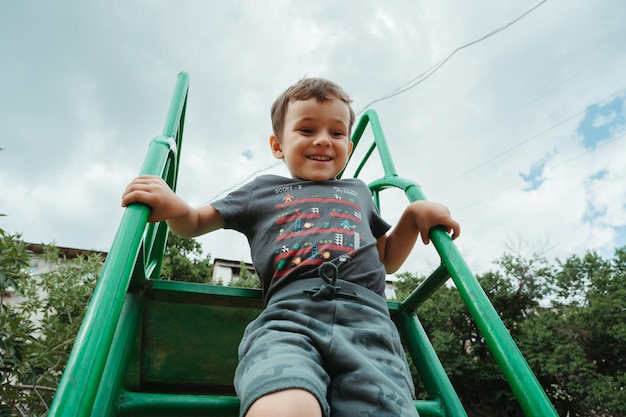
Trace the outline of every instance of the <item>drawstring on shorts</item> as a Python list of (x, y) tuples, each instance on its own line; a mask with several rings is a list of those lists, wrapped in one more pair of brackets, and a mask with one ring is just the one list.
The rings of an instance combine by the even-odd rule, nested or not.
[(324, 284), (320, 287), (314, 288), (310, 290), (304, 290), (303, 292), (309, 295), (310, 298), (314, 300), (332, 300), (337, 297), (341, 297), (351, 299), (357, 299), (357, 293), (351, 293), (341, 292), (341, 287), (336, 285), (339, 274), (337, 266), (331, 262), (324, 262), (318, 269), (319, 277), (324, 280)]

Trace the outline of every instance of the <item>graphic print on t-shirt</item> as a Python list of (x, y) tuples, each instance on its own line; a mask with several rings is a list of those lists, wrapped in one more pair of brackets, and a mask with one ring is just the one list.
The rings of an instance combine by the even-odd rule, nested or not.
[(296, 267), (308, 265), (314, 266), (338, 258), (340, 262), (350, 261), (352, 252), (362, 245), (360, 232), (361, 223), (361, 209), (358, 203), (356, 190), (342, 187), (330, 187), (327, 195), (311, 194), (306, 191), (306, 187), (299, 186), (275, 189), (276, 195), (276, 224), (279, 233), (275, 238), (276, 247), (275, 253), (275, 279), (286, 275)]

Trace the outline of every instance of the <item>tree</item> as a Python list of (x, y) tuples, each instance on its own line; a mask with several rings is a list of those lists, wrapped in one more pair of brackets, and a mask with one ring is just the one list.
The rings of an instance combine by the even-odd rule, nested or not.
[[(592, 250), (582, 256), (572, 255), (563, 260), (547, 261), (539, 251), (526, 255), (506, 253), (494, 262), (498, 268), (477, 277), (561, 416), (575, 417), (613, 417), (626, 415), (626, 306), (626, 247), (616, 249), (612, 258), (604, 259)], [(29, 273), (29, 255), (20, 235), (10, 235), (0, 230), (0, 416), (44, 416), (55, 391), (103, 261), (95, 256), (64, 262), (53, 245), (47, 247), (44, 260), (54, 268), (34, 279)], [(455, 288), (445, 284), (418, 308), (418, 314), (436, 351), (470, 416), (521, 416), (521, 411), (484, 341)], [(203, 257), (199, 242), (170, 235), (162, 270), (164, 278), (208, 283), (211, 276), (210, 256)], [(396, 290), (399, 300), (404, 298), (425, 278), (410, 273), (398, 274)], [(258, 287), (258, 277), (243, 266), (237, 286)], [(19, 305), (9, 305), (6, 295), (9, 290), (25, 295), (27, 300)]]
[(183, 238), (169, 232), (161, 270), (161, 279), (177, 281), (204, 283), (210, 283), (212, 275), (213, 268), (210, 254), (204, 257), (201, 244), (192, 238)]
[(3, 293), (10, 287), (26, 297), (26, 301), (16, 305), (10, 305), (2, 298), (2, 314), (0, 318), (0, 416), (40, 416), (46, 413), (70, 352), (102, 265), (102, 260), (99, 256), (81, 257), (68, 261), (60, 258), (57, 248), (52, 245), (46, 246), (44, 258), (51, 271), (32, 278), (29, 273), (29, 255), (19, 235), (9, 235), (0, 229), (0, 274), (4, 279)]
[[(541, 252), (533, 252), (529, 255), (506, 253), (494, 262), (500, 268), (477, 277), (479, 281), (561, 416), (626, 416), (626, 362), (624, 358), (626, 350), (626, 247), (616, 249), (613, 259), (603, 259), (592, 250), (583, 256), (573, 255), (562, 261), (548, 262)], [(446, 285), (432, 295), (417, 311), (436, 351), (470, 416), (504, 416), (521, 415), (521, 411), (455, 289)], [(403, 299), (423, 278), (408, 274), (400, 274), (397, 289), (398, 298)], [(540, 307), (548, 302), (552, 302), (552, 308)]]
[(23, 366), (24, 359), (28, 357), (30, 346), (37, 342), (34, 336), (34, 326), (29, 322), (25, 321), (22, 313), (15, 310), (5, 302), (10, 291), (21, 291), (29, 277), (28, 270), (29, 263), (25, 244), (21, 241), (19, 235), (10, 235), (0, 228), (0, 358), (0, 415), (12, 415), (15, 410), (15, 405), (22, 393), (11, 385), (18, 382)]
[(624, 272), (621, 268), (623, 249), (617, 249), (612, 260), (604, 260), (596, 253), (591, 251), (582, 256), (572, 255), (563, 262), (558, 261), (560, 267), (555, 275), (553, 292), (556, 297), (552, 307), (530, 316), (522, 325), (523, 336), (520, 340), (520, 345), (529, 363), (537, 372), (538, 377), (561, 415), (582, 416), (614, 416), (626, 414), (626, 406), (624, 353), (626, 346), (624, 326), (626, 320), (622, 307), (626, 289)]
[(240, 266), (240, 274), (237, 280), (236, 280), (228, 285), (233, 286), (247, 288), (252, 288), (256, 289), (261, 288), (261, 281), (256, 273), (251, 273), (248, 269), (243, 261), (241, 261)]
[[(30, 256), (20, 235), (10, 235), (0, 229), (0, 378), (0, 417), (45, 416), (57, 387), (103, 263), (99, 256), (81, 257), (69, 261), (60, 257), (58, 249), (53, 245), (46, 246), (43, 257), (50, 270), (36, 277), (30, 276)], [(210, 282), (212, 269), (210, 256), (203, 256), (201, 245), (193, 239), (184, 239), (170, 233), (163, 260), (162, 278), (166, 279), (195, 282)], [(252, 274), (242, 265), (242, 272), (236, 286), (259, 287), (257, 274)], [(17, 305), (8, 304), (5, 296), (10, 289), (24, 296), (26, 300)]]
[(26, 246), (19, 235), (12, 235), (8, 234), (2, 229), (0, 229), (0, 305), (4, 306), (4, 297), (6, 292), (10, 289), (19, 291), (27, 280), (29, 276), (28, 270), (29, 266), (29, 257), (26, 251)]
[[(201, 244), (192, 238), (183, 238), (171, 233), (169, 233), (161, 271), (161, 279), (177, 281), (204, 283), (212, 283), (212, 276), (213, 266), (210, 254), (204, 256)], [(261, 288), (261, 283), (257, 274), (249, 272), (244, 262), (242, 260), (239, 278), (228, 285), (247, 288)]]
[[(520, 412), (514, 397), (476, 325), (469, 313), (456, 288), (450, 285), (443, 285), (417, 309), (418, 315), (440, 360), (469, 415), (513, 416)], [(520, 312), (527, 307), (516, 302), (507, 306), (507, 301), (515, 298), (516, 288), (498, 272), (490, 272), (477, 278), (494, 304), (500, 304), (499, 313), (505, 323), (513, 323), (519, 320)], [(400, 285), (396, 287), (398, 298), (403, 298), (424, 279), (410, 274), (399, 274)]]

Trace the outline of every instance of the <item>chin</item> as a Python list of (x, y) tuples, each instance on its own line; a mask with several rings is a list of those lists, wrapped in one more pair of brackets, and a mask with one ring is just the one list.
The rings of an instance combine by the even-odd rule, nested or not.
[(337, 177), (317, 176), (294, 176), (294, 178), (298, 178), (307, 181), (321, 182), (324, 181), (334, 180)]

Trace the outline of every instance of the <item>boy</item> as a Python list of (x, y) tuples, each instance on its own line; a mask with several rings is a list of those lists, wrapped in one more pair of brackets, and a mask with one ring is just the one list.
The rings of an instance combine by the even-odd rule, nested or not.
[(396, 271), (407, 257), (420, 233), (426, 245), (431, 227), (443, 226), (455, 239), (460, 233), (459, 224), (451, 218), (447, 208), (437, 203), (418, 201), (407, 206), (394, 230), (378, 215), (367, 186), (358, 179), (335, 180), (346, 164), (352, 147), (350, 136), (355, 117), (349, 96), (336, 83), (320, 78), (305, 78), (286, 90), (274, 103), (271, 110), (273, 129), (270, 145), (273, 156), (283, 160), (292, 178), (269, 175), (261, 176), (220, 200), (195, 209), (181, 199), (158, 177), (144, 176), (134, 179), (123, 193), (122, 206), (137, 202), (151, 206), (150, 222), (165, 220), (173, 232), (184, 237), (192, 237), (221, 228), (235, 229), (247, 235), (254, 264), (261, 277), (266, 308), (257, 319), (248, 325), (239, 348), (239, 362), (235, 377), (235, 386), (241, 402), (241, 415), (249, 417), (268, 416), (310, 417), (332, 416), (418, 416), (413, 403), (414, 388), (396, 328), (390, 319), (384, 297), (385, 275)]

